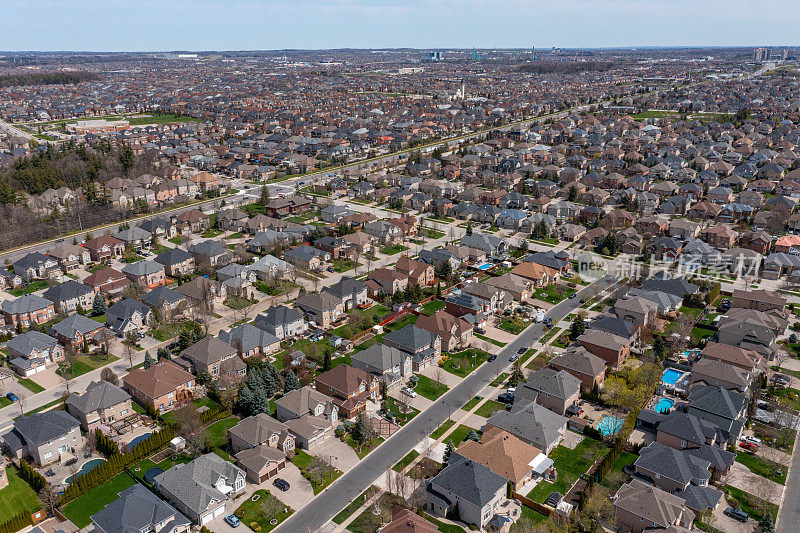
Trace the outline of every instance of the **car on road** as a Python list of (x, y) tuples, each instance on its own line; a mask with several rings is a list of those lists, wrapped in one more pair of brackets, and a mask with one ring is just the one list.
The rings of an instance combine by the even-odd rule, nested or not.
[(402, 393), (412, 398), (413, 398), (417, 397), (417, 393), (412, 389), (408, 387), (403, 387), (401, 390)]
[(497, 355), (495, 354), (491, 354), (486, 361), (491, 362), (497, 359)]
[(725, 509), (724, 514), (741, 522), (745, 523), (749, 520), (749, 515), (744, 511), (740, 509), (736, 508), (729, 507)]
[(741, 441), (743, 442), (740, 442), (740, 447), (750, 452), (755, 453), (756, 453), (758, 449), (758, 445), (754, 443), (745, 441)]
[(513, 363), (519, 359), (519, 355), (515, 354), (510, 357), (509, 356), (509, 361)]
[(234, 514), (230, 514), (225, 517), (224, 520), (228, 525), (234, 528), (239, 526), (241, 522), (239, 518), (235, 515)]
[(537, 313), (534, 320), (535, 320), (536, 323), (540, 323), (544, 321), (545, 319), (544, 312), (537, 312)]
[(277, 478), (273, 481), (273, 485), (280, 490), (284, 492), (288, 491), (289, 487), (290, 489), (290, 484), (285, 480), (281, 478)]
[(544, 319), (543, 322), (545, 325), (552, 325), (552, 321), (553, 322), (551, 317), (548, 317)]
[(18, 401), (18, 397), (15, 393), (11, 392), (8, 392), (5, 396), (7, 399), (13, 402)]
[(474, 332), (478, 334), (485, 335), (486, 333), (485, 329), (484, 329), (480, 327), (475, 327), (474, 330)]
[(577, 296), (575, 295), (577, 294), (573, 293), (568, 296), (568, 299), (573, 299)]
[(523, 347), (522, 347), (518, 349), (518, 354), (522, 355), (523, 354), (527, 351), (527, 348)]
[(327, 267), (326, 271), (333, 273), (335, 272), (335, 269), (332, 267)]
[(498, 397), (498, 402), (506, 404), (512, 404), (514, 400), (514, 395), (515, 394), (506, 392), (507, 393), (501, 393)]

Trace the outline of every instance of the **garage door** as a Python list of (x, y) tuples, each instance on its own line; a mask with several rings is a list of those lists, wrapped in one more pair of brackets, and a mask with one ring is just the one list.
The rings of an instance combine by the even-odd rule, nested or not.
[(215, 510), (213, 514), (214, 518), (216, 518), (223, 515), (225, 512), (225, 507), (224, 505)]
[(210, 513), (202, 517), (201, 518), (201, 525), (204, 525), (210, 522), (213, 518), (213, 513)]

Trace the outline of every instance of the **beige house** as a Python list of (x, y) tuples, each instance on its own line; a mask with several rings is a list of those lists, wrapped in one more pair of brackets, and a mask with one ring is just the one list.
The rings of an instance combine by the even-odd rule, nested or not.
[(639, 480), (635, 479), (621, 487), (613, 498), (617, 530), (621, 533), (642, 533), (656, 528), (667, 529), (673, 527), (680, 527), (691, 529), (695, 514), (685, 507), (685, 500)]
[(131, 396), (119, 387), (105, 381), (97, 381), (89, 384), (84, 395), (71, 395), (66, 402), (67, 411), (80, 422), (82, 428), (86, 431), (92, 431), (100, 424), (107, 426), (124, 419), (133, 414)]

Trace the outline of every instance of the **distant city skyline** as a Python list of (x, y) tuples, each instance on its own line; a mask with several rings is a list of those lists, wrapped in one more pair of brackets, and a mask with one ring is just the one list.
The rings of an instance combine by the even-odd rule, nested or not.
[(741, 46), (794, 46), (797, 42), (797, 22), (800, 18), (800, 2), (785, 0), (763, 0), (757, 3), (743, 0), (563, 0), (558, 2), (534, 0), (330, 0), (323, 2), (304, 0), (224, 0), (142, 0), (135, 2), (116, 0), (5, 0), (0, 23), (0, 51), (171, 51), (372, 48), (409, 48), (432, 49), (461, 48), (601, 48)]

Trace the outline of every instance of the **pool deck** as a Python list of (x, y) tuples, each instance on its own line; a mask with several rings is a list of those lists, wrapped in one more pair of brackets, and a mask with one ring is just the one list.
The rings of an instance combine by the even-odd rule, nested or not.
[(126, 445), (136, 438), (140, 436), (148, 433), (152, 433), (158, 429), (151, 426), (146, 426), (139, 423), (137, 426), (126, 433), (119, 436), (116, 440), (119, 445)]

